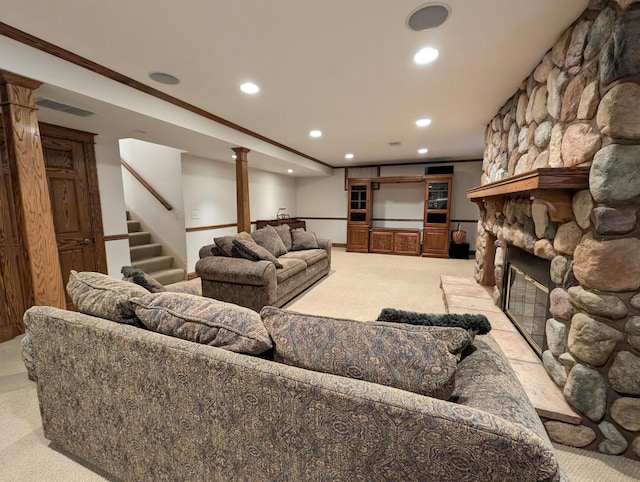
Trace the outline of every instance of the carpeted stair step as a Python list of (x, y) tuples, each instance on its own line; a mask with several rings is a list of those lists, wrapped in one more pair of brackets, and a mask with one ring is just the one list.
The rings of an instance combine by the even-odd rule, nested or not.
[(162, 244), (143, 244), (145, 245), (133, 246), (130, 247), (130, 253), (131, 261), (139, 261), (148, 258), (156, 257), (162, 254)]
[(176, 283), (180, 281), (184, 281), (186, 278), (186, 270), (179, 268), (172, 268), (164, 270), (156, 271), (148, 274), (160, 283), (160, 284), (165, 285)]
[(130, 247), (133, 246), (138, 246), (148, 244), (150, 243), (150, 232), (136, 232), (134, 233), (129, 233), (129, 243)]
[(132, 261), (131, 266), (134, 268), (138, 268), (146, 273), (150, 274), (157, 271), (161, 271), (169, 269), (173, 267), (173, 262), (174, 260), (172, 256), (162, 256), (162, 255), (135, 261)]
[(127, 225), (128, 233), (139, 232), (140, 230), (140, 223), (139, 221), (131, 220), (127, 220)]

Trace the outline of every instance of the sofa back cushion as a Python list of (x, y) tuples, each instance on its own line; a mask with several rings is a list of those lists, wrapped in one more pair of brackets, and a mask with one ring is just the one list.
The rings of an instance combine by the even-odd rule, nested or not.
[(307, 231), (301, 228), (291, 230), (292, 242), (292, 246), (291, 251), (295, 251), (311, 249), (316, 249), (319, 247), (316, 234), (313, 232)]
[(144, 295), (130, 300), (137, 316), (147, 328), (166, 335), (178, 337), (190, 341), (209, 345), (235, 352), (249, 354), (259, 354), (268, 350), (273, 346), (270, 337), (259, 315), (255, 311), (233, 304), (189, 294), (164, 292)]
[(273, 256), (278, 257), (287, 253), (287, 249), (277, 231), (271, 225), (266, 225), (266, 226), (251, 233), (251, 236), (256, 243), (269, 251)]
[(136, 284), (126, 281), (117, 279), (101, 273), (93, 272), (78, 272), (71, 270), (69, 280), (66, 287), (68, 293), (75, 307), (82, 313), (107, 319), (112, 321), (139, 326), (139, 321), (129, 301), (132, 297), (148, 295), (148, 290)]
[(442, 399), (448, 399), (453, 391), (457, 357), (450, 352), (445, 342), (435, 339), (432, 335), (416, 326), (379, 322), (366, 322), (297, 313), (266, 306), (260, 314), (274, 343), (274, 360), (288, 365), (372, 382)]
[(281, 224), (273, 227), (274, 229), (280, 237), (287, 251), (291, 251), (292, 244), (291, 227), (287, 224)]
[(233, 240), (251, 241), (252, 239), (250, 235), (246, 232), (241, 232), (236, 234), (214, 238), (215, 244), (225, 256), (230, 257), (240, 257), (233, 245)]
[(254, 261), (266, 260), (272, 262), (278, 269), (283, 267), (276, 257), (269, 251), (265, 248), (252, 241), (247, 241), (236, 239), (232, 241), (235, 249), (241, 257)]

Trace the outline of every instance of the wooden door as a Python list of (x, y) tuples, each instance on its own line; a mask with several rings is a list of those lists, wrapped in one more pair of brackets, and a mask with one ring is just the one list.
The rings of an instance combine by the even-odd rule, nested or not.
[[(106, 256), (104, 248), (104, 238), (101, 218), (95, 159), (93, 152), (92, 135), (46, 125), (42, 125), (42, 144), (50, 196), (63, 282), (66, 287), (71, 270), (82, 271), (95, 271), (106, 272)], [(73, 310), (73, 306), (67, 294), (67, 307)], [(87, 142), (86, 136), (91, 136), (91, 143)]]
[(449, 228), (426, 228), (423, 232), (423, 247), (422, 254), (426, 256), (448, 258), (449, 240)]

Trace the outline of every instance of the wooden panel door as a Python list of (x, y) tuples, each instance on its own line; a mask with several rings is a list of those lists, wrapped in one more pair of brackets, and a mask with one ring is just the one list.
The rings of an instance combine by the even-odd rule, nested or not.
[(420, 254), (420, 232), (418, 231), (413, 232), (401, 231), (394, 232), (394, 253), (397, 254), (419, 256)]
[(394, 231), (379, 230), (373, 229), (370, 232), (370, 252), (372, 253), (389, 254), (394, 252)]
[[(71, 270), (82, 271), (95, 271), (106, 272), (106, 259), (97, 185), (97, 175), (95, 171), (95, 160), (93, 156), (93, 145), (72, 138), (52, 137), (50, 133), (65, 135), (65, 130), (58, 131), (52, 127), (45, 128), (42, 137), (42, 143), (50, 196), (63, 282), (66, 287)], [(67, 294), (67, 308), (74, 308)], [(75, 131), (71, 131), (71, 137)]]
[(448, 258), (449, 256), (448, 252), (449, 248), (449, 229), (447, 228), (442, 229), (438, 228), (432, 228), (423, 230), (423, 247), (422, 254), (426, 256)]
[(367, 253), (369, 248), (369, 226), (347, 226), (347, 244), (346, 251), (353, 252), (362, 252)]

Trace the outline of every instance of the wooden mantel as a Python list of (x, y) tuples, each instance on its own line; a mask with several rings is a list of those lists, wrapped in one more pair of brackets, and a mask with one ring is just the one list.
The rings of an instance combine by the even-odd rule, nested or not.
[(589, 167), (571, 167), (569, 168), (542, 168), (481, 186), (471, 188), (466, 191), (467, 198), (478, 205), (481, 211), (486, 210), (486, 203), (493, 203), (498, 211), (502, 212), (505, 196), (518, 196), (541, 200), (547, 203), (550, 208), (551, 219), (555, 221), (565, 221), (571, 219), (571, 199), (574, 192), (589, 188)]

